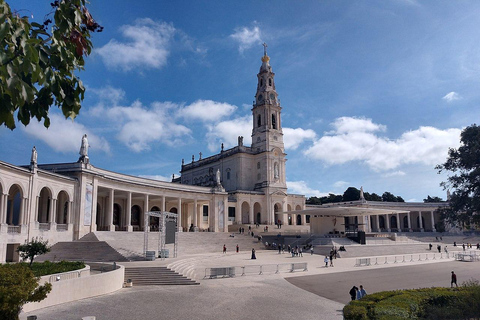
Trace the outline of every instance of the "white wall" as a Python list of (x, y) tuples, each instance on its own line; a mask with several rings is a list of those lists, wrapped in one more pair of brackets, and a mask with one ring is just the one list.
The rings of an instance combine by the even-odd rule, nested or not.
[[(25, 304), (23, 308), (23, 312), (30, 312), (38, 309), (78, 300), (111, 293), (120, 289), (123, 287), (124, 277), (124, 268), (122, 265), (116, 270), (99, 274), (92, 275), (82, 272), (82, 276), (79, 278), (57, 281), (52, 283), (52, 290), (43, 301)], [(51, 276), (45, 276), (41, 278), (40, 283), (43, 283), (48, 280)]]

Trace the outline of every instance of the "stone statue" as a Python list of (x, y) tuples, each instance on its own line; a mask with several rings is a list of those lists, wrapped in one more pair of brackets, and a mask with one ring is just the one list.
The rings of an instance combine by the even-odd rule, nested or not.
[(278, 163), (275, 163), (274, 166), (274, 178), (277, 179), (279, 178), (279, 172)]
[(217, 186), (220, 186), (221, 185), (220, 176), (220, 170), (218, 169), (217, 168), (216, 177)]
[(87, 157), (88, 159), (88, 150), (89, 146), (87, 136), (87, 134), (84, 134), (83, 138), (82, 136), (81, 146), (79, 154), (82, 156), (80, 157)]
[(243, 136), (238, 136), (238, 146), (243, 146)]
[(37, 164), (37, 153), (35, 145), (32, 149), (31, 160), (31, 164)]

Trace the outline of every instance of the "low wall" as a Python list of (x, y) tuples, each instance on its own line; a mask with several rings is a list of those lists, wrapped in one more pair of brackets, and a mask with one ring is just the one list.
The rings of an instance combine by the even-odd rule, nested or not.
[[(39, 302), (28, 303), (24, 305), (23, 312), (30, 312), (39, 309), (77, 300), (98, 296), (114, 292), (122, 288), (124, 280), (124, 273), (125, 271), (123, 266), (117, 265), (118, 269), (111, 271), (93, 275), (88, 275), (82, 269), (81, 277), (71, 279), (56, 281), (52, 282), (52, 290), (47, 296), (47, 298)], [(52, 275), (41, 277), (40, 283), (46, 283), (51, 276)]]

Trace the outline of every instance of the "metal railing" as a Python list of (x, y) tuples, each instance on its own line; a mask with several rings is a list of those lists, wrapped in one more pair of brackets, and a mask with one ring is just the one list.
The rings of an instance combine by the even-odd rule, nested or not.
[(463, 252), (455, 253), (454, 258), (458, 261), (470, 261), (468, 262), (480, 261), (480, 254), (474, 251), (469, 251), (471, 252)]
[(439, 253), (428, 253), (410, 254), (390, 256), (379, 257), (365, 258), (357, 258), (354, 267), (363, 266), (378, 265), (394, 263), (393, 264), (399, 263), (414, 262), (434, 260), (447, 259), (451, 259), (458, 254), (454, 254), (447, 252), (443, 252)]
[(68, 231), (68, 224), (57, 224), (56, 228), (58, 232), (59, 231)]
[(19, 226), (8, 226), (7, 232), (10, 233), (20, 233), (21, 231), (21, 227)]
[(50, 276), (48, 282), (52, 283), (53, 282), (66, 280), (78, 278), (82, 276), (82, 274), (88, 272), (88, 274), (90, 270), (86, 269), (88, 270), (77, 270), (59, 274), (55, 274)]
[(248, 275), (276, 274), (283, 272), (308, 271), (307, 263), (283, 263), (281, 264), (251, 265), (241, 266), (223, 267), (205, 268), (205, 279), (211, 279), (219, 277), (233, 277), (237, 275), (245, 276)]
[(50, 229), (50, 223), (39, 223), (39, 230), (45, 231), (49, 231)]

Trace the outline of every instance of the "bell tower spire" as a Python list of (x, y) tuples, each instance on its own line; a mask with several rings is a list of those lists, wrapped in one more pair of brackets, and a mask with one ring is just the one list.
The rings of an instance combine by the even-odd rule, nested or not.
[(270, 58), (267, 54), (267, 44), (263, 42), (264, 54), (261, 59), (262, 64), (257, 75), (258, 83), (252, 110), (253, 116), (252, 145), (252, 150), (259, 152), (272, 150), (273, 147), (279, 147), (283, 153), (284, 151), (283, 136), (281, 118), (281, 108), (275, 86), (275, 75), (269, 62)]

